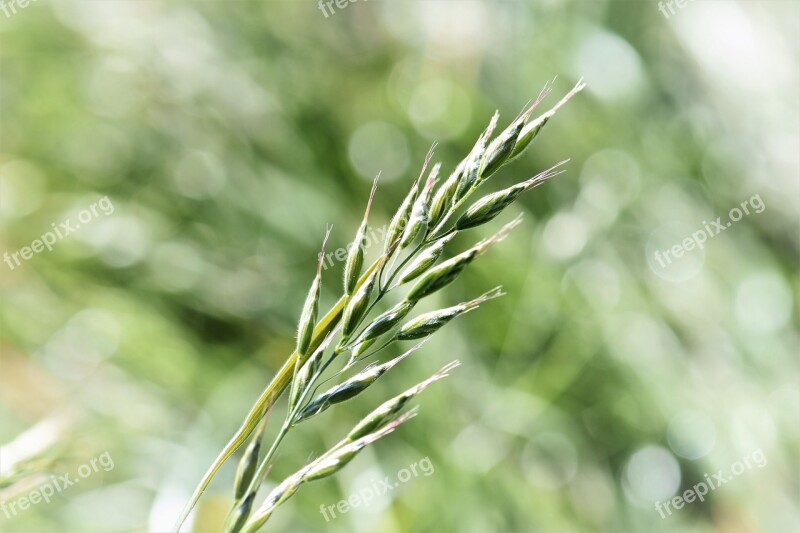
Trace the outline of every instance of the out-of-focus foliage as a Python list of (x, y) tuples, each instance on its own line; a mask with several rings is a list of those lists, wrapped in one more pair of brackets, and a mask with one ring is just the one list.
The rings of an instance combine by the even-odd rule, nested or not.
[[(449, 252), (461, 250), (523, 210), (526, 221), (435, 300), (443, 306), (475, 296), (501, 282), (509, 294), (460, 319), (356, 400), (330, 410), (291, 437), (272, 474), (275, 481), (338, 439), (368, 410), (456, 357), (464, 363), (452, 376), (423, 394), (421, 415), (364, 453), (338, 476), (308, 486), (273, 516), (272, 528), (287, 531), (788, 531), (798, 523), (798, 244), (798, 6), (793, 2), (695, 1), (665, 19), (654, 1), (356, 1), (326, 17), (312, 0), (238, 2), (39, 0), (0, 21), (0, 252), (14, 253), (107, 196), (113, 206), (14, 268), (0, 263), (0, 467), (0, 501), (16, 499), (53, 473), (73, 472), (92, 458), (109, 451), (115, 467), (11, 517), (0, 513), (0, 530), (12, 532), (167, 531), (201, 474), (294, 345), (294, 329), (326, 225), (333, 224), (331, 251), (352, 241), (375, 173), (383, 171), (370, 225), (377, 229), (388, 221), (434, 140), (446, 174), (464, 156), (497, 107), (504, 125), (557, 74), (551, 105), (583, 75), (590, 87), (566, 106), (522, 157), (486, 184), (487, 190), (520, 181), (569, 156), (568, 173), (528, 194), (496, 224), (452, 241)], [(664, 519), (653, 508), (760, 448), (768, 461)], [(327, 522), (320, 511), (427, 456), (436, 469)], [(758, 194), (764, 205), (665, 268), (656, 256)], [(235, 462), (227, 465), (202, 501), (195, 530), (216, 531), (229, 505)], [(341, 294), (341, 260), (324, 274), (323, 307)]]

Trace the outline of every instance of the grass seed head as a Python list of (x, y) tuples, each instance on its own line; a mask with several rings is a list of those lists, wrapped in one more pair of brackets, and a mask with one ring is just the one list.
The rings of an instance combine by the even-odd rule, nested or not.
[(470, 311), (476, 308), (481, 304), (489, 300), (503, 295), (501, 287), (496, 288), (472, 300), (458, 304), (454, 306), (439, 310), (422, 314), (416, 317), (405, 324), (399, 329), (395, 336), (396, 340), (412, 340), (426, 338), (438, 330), (453, 319)]
[(456, 222), (455, 227), (458, 231), (485, 224), (497, 216), (523, 193), (532, 188), (539, 185), (548, 179), (564, 172), (564, 170), (555, 170), (569, 160), (565, 160), (528, 180), (491, 194), (485, 196), (478, 200), (471, 206), (466, 211)]
[(444, 248), (455, 236), (457, 232), (453, 232), (430, 245), (419, 253), (415, 259), (403, 270), (398, 279), (398, 284), (406, 283), (415, 279), (426, 271), (436, 263), (442, 254)]
[(294, 495), (303, 483), (302, 475), (299, 472), (287, 478), (271, 491), (265, 500), (255, 513), (250, 521), (246, 522), (242, 529), (243, 533), (253, 533), (259, 530), (266, 522), (277, 507), (282, 504)]
[(291, 412), (296, 406), (302, 394), (311, 384), (315, 377), (315, 375), (321, 364), (324, 353), (328, 347), (334, 335), (334, 331), (331, 331), (313, 353), (304, 363), (298, 363), (302, 365), (295, 374), (291, 383), (290, 390), (288, 407)]
[(295, 423), (298, 423), (324, 411), (332, 405), (346, 401), (356, 396), (365, 390), (384, 374), (402, 360), (419, 348), (423, 343), (419, 343), (403, 354), (383, 364), (370, 366), (342, 383), (333, 387), (312, 400), (298, 416)]
[(327, 477), (339, 471), (355, 457), (363, 448), (390, 433), (398, 426), (414, 416), (416, 411), (402, 415), (383, 427), (352, 441), (345, 440), (345, 444), (339, 446), (328, 452), (314, 463), (303, 473), (303, 481), (308, 482)]
[(298, 325), (296, 351), (300, 356), (298, 360), (306, 355), (310, 346), (317, 317), (321, 287), (321, 274), (324, 257), (325, 248), (332, 228), (328, 228), (322, 247), (319, 258), (316, 274), (306, 298)]
[(504, 226), (494, 235), (481, 241), (469, 249), (456, 256), (427, 271), (412, 288), (406, 296), (407, 301), (415, 302), (435, 292), (453, 282), (458, 276), (473, 260), (481, 255), (493, 245), (503, 240), (508, 234), (513, 229), (521, 222), (521, 215)]
[(346, 295), (352, 294), (361, 273), (366, 245), (366, 236), (368, 219), (372, 203), (377, 186), (380, 173), (374, 180), (372, 188), (364, 215), (355, 237), (349, 248), (344, 273), (344, 290)]
[(433, 188), (437, 180), (441, 164), (437, 163), (431, 171), (422, 192), (415, 201), (407, 224), (400, 243), (400, 249), (406, 248), (429, 224), (429, 220), (428, 216), (432, 199), (432, 194)]
[(391, 221), (387, 230), (387, 234), (383, 252), (388, 253), (392, 246), (396, 244), (402, 236), (404, 232), (415, 201), (419, 193), (420, 182), (426, 171), (436, 145), (434, 142), (425, 158), (420, 174), (401, 204)]
[(234, 495), (237, 500), (242, 498), (245, 494), (252, 480), (257, 468), (259, 459), (261, 438), (260, 434), (256, 434), (247, 448), (237, 468), (234, 486)]
[(411, 210), (418, 185), (415, 184), (404, 199), (391, 221), (387, 230), (387, 235), (383, 251), (388, 252), (392, 245), (398, 242), (407, 223), (408, 217)]
[[(355, 362), (381, 335), (395, 329), (418, 301), (451, 283), (468, 264), (506, 236), (520, 221), (519, 217), (491, 236), (458, 255), (436, 266), (445, 246), (459, 230), (474, 227), (490, 221), (521, 194), (561, 172), (554, 170), (564, 162), (528, 180), (478, 200), (449, 228), (438, 232), (478, 186), (504, 164), (521, 154), (560, 107), (585, 86), (581, 80), (556, 106), (530, 123), (531, 112), (551, 90), (547, 85), (532, 106), (528, 107), (502, 132), (489, 142), (499, 120), (496, 113), (469, 153), (445, 182), (433, 193), (439, 165), (433, 168), (424, 186), (419, 188), (433, 152), (433, 146), (425, 159), (421, 172), (389, 224), (383, 255), (359, 278), (363, 266), (367, 222), (377, 183), (376, 177), (362, 222), (349, 249), (344, 274), (344, 296), (320, 322), (315, 335), (325, 243), (320, 254), (317, 272), (306, 299), (298, 326), (294, 371), (290, 380), (286, 364), (253, 408), (240, 429), (209, 469), (179, 519), (179, 528), (219, 468), (251, 434), (255, 433), (237, 470), (235, 494), (237, 502), (226, 523), (228, 532), (253, 533), (263, 526), (275, 509), (291, 497), (303, 483), (335, 474), (366, 446), (387, 434), (416, 413), (416, 409), (399, 415), (410, 400), (459, 364), (455, 360), (427, 379), (385, 402), (368, 414), (334, 447), (287, 478), (272, 490), (254, 516), (248, 520), (256, 490), (246, 493), (249, 485), (261, 483), (276, 445), (259, 464), (260, 441), (267, 412), (287, 384), (291, 383), (289, 428), (300, 421), (361, 393), (397, 363), (419, 347), (421, 343), (399, 357), (380, 365), (373, 365), (315, 398), (296, 417), (297, 407), (318, 378), (324, 353), (338, 327), (342, 327), (342, 338), (333, 355), (350, 347)], [(395, 286), (417, 279), (404, 301), (378, 317), (366, 326), (354, 344), (349, 341), (369, 309), (373, 291), (384, 267), (397, 249), (408, 247), (422, 233), (430, 246), (420, 251), (416, 249)], [(499, 287), (475, 299), (416, 317), (400, 327), (389, 341), (426, 338), (456, 317), (501, 294)], [(382, 287), (377, 300), (386, 292)]]
[[(345, 306), (342, 322), (342, 343), (351, 337), (366, 312), (368, 308), (370, 299), (379, 275), (381, 267), (375, 269), (365, 281), (348, 300)], [(388, 257), (384, 255), (381, 260), (384, 261)]]
[(470, 249), (456, 256), (429, 270), (412, 288), (407, 295), (406, 299), (411, 302), (415, 302), (437, 291), (453, 282), (464, 269), (469, 264), (478, 256), (478, 252), (474, 249)]
[(240, 531), (245, 524), (251, 512), (256, 493), (252, 492), (228, 515), (226, 522), (225, 531), (233, 533)]
[(481, 135), (468, 156), (465, 165), (463, 173), (451, 203), (454, 204), (459, 200), (477, 183), (482, 167), (481, 163), (486, 153), (488, 140), (496, 127), (499, 117), (499, 112), (496, 111), (491, 120), (488, 126)]
[(495, 173), (510, 157), (519, 135), (525, 126), (533, 111), (549, 90), (546, 88), (542, 92), (537, 100), (517, 117), (502, 133), (491, 142), (485, 151), (479, 165), (478, 178), (483, 179)]
[(394, 306), (374, 319), (364, 330), (358, 339), (357, 343), (374, 340), (391, 329), (403, 319), (414, 306), (412, 302), (404, 300)]
[(376, 431), (395, 420), (397, 415), (412, 398), (419, 394), (431, 384), (447, 376), (449, 372), (460, 364), (457, 360), (445, 366), (439, 371), (428, 378), (398, 395), (388, 400), (372, 411), (357, 424), (346, 437), (345, 441), (356, 441)]
[(428, 234), (436, 227), (445, 215), (448, 209), (453, 203), (459, 183), (468, 159), (464, 158), (443, 184), (439, 188), (433, 197), (429, 213)]
[(569, 93), (551, 109), (526, 125), (520, 133), (513, 148), (509, 160), (513, 159), (517, 157), (528, 147), (544, 126), (556, 113), (559, 109), (571, 99), (575, 95), (587, 86), (581, 79)]
[(346, 366), (348, 368), (352, 366), (370, 347), (374, 345), (377, 340), (377, 337), (370, 339), (358, 340), (355, 344), (351, 351), (351, 357)]

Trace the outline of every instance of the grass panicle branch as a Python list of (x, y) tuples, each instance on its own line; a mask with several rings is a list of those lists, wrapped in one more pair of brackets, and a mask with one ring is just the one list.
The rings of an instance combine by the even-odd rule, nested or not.
[[(472, 194), (503, 166), (520, 155), (557, 111), (586, 85), (581, 81), (553, 108), (531, 121), (532, 113), (553, 88), (548, 82), (538, 98), (493, 138), (500, 117), (496, 112), (470, 151), (445, 181), (438, 185), (441, 163), (434, 164), (423, 183), (436, 144), (429, 150), (420, 172), (390, 221), (382, 254), (364, 269), (366, 228), (379, 177), (375, 178), (362, 219), (349, 250), (344, 270), (343, 294), (329, 311), (318, 318), (322, 279), (322, 260), (330, 229), (326, 233), (316, 271), (298, 322), (297, 345), (293, 352), (257, 400), (240, 427), (204, 475), (179, 518), (174, 531), (178, 531), (223, 464), (243, 445), (250, 440), (237, 469), (232, 505), (224, 529), (230, 533), (253, 532), (261, 528), (276, 509), (298, 491), (302, 484), (335, 474), (368, 445), (380, 439), (416, 413), (416, 408), (401, 414), (408, 402), (432, 383), (448, 375), (459, 363), (451, 363), (435, 374), (377, 407), (359, 422), (344, 439), (276, 485), (259, 506), (255, 503), (280, 445), (296, 425), (358, 395), (419, 348), (420, 343), (398, 357), (357, 370), (361, 362), (377, 354), (393, 342), (427, 338), (454, 319), (503, 294), (500, 287), (460, 304), (422, 314), (400, 325), (417, 303), (455, 281), (464, 269), (521, 223), (519, 216), (491, 236), (441, 263), (447, 244), (459, 233), (489, 223), (525, 192), (563, 172), (564, 160), (530, 179), (482, 197), (460, 213)], [(288, 386), (289, 396), (285, 418), (267, 451), (261, 454), (268, 413)], [(404, 285), (414, 282), (400, 301), (372, 318), (373, 310)], [(316, 391), (329, 381), (339, 382), (318, 395)], [(373, 344), (379, 347), (368, 353)]]

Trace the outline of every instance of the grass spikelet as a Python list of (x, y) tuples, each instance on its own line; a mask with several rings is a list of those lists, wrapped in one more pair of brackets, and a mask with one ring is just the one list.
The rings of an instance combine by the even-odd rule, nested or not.
[(441, 167), (441, 163), (437, 163), (431, 171), (422, 192), (415, 201), (406, 227), (401, 240), (400, 245), (401, 249), (408, 247), (414, 240), (428, 225), (428, 215), (432, 198), (432, 190), (438, 178), (438, 174)]
[(477, 201), (456, 221), (455, 228), (459, 231), (485, 224), (497, 216), (523, 193), (539, 185), (548, 179), (557, 176), (565, 171), (556, 169), (569, 161), (564, 160), (530, 179), (500, 191), (485, 196)]
[(402, 326), (395, 335), (396, 340), (412, 340), (425, 338), (431, 335), (453, 319), (476, 308), (481, 304), (489, 300), (503, 295), (501, 286), (496, 288), (472, 300), (458, 304), (454, 306), (420, 315), (411, 320)]
[(398, 285), (412, 281), (432, 267), (442, 255), (444, 248), (455, 236), (457, 232), (453, 232), (448, 235), (438, 240), (420, 252), (416, 259), (413, 260), (401, 273), (398, 280)]
[(464, 269), (491, 246), (502, 240), (521, 221), (519, 217), (505, 226), (493, 236), (480, 242), (471, 248), (431, 269), (419, 279), (406, 296), (407, 300), (414, 302), (430, 295), (453, 282)]
[(324, 411), (333, 405), (351, 399), (365, 390), (389, 370), (419, 348), (423, 344), (420, 343), (401, 355), (383, 364), (370, 366), (342, 383), (321, 394), (310, 402), (307, 407), (300, 412), (296, 418), (295, 425)]
[(374, 180), (365, 212), (361, 223), (358, 229), (354, 240), (348, 249), (348, 254), (345, 265), (344, 278), (344, 291), (346, 295), (352, 294), (361, 273), (366, 245), (366, 236), (368, 219), (372, 203), (380, 175), (379, 173)]
[[(370, 299), (380, 273), (380, 269), (376, 269), (359, 288), (355, 292), (349, 299), (345, 308), (342, 324), (342, 347), (344, 342), (348, 340), (357, 327), (366, 312), (369, 305)], [(383, 256), (384, 261), (388, 256)]]
[(491, 120), (488, 126), (481, 135), (466, 160), (463, 172), (458, 184), (455, 194), (450, 201), (453, 205), (461, 199), (477, 182), (482, 166), (481, 162), (486, 154), (486, 145), (493, 132), (497, 125), (499, 118), (499, 112), (496, 111)]
[(544, 126), (557, 112), (566, 103), (574, 96), (586, 87), (585, 82), (581, 79), (571, 91), (566, 95), (552, 108), (548, 111), (527, 124), (522, 130), (519, 135), (509, 158), (509, 161), (514, 159), (520, 155), (531, 143), (533, 139), (537, 136)]
[(314, 327), (316, 323), (321, 289), (321, 275), (325, 249), (330, 235), (331, 228), (328, 228), (323, 243), (318, 262), (315, 276), (306, 298), (298, 325), (296, 352), (302, 356), (306, 355), (310, 346)]
[(434, 142), (426, 156), (420, 173), (413, 185), (390, 222), (384, 247), (384, 251), (388, 254), (389, 250), (402, 235), (408, 222), (409, 217), (415, 201), (419, 192), (420, 182), (426, 171), (436, 145)]
[(402, 393), (388, 400), (372, 411), (357, 424), (348, 434), (344, 441), (355, 441), (377, 430), (394, 419), (410, 400), (422, 392), (431, 384), (448, 376), (451, 371), (460, 365), (460, 362), (456, 360), (446, 365), (432, 376), (408, 389)]
[(378, 337), (392, 329), (395, 326), (408, 314), (415, 304), (406, 300), (403, 300), (385, 312), (374, 319), (363, 331), (355, 342), (353, 352), (353, 359), (355, 359), (365, 351)]

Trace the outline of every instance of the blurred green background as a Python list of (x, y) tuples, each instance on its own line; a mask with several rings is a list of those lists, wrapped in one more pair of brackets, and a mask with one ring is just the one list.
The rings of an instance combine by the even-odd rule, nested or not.
[[(332, 251), (353, 239), (375, 173), (383, 171), (370, 225), (378, 229), (390, 219), (434, 140), (446, 174), (466, 154), (496, 108), (504, 126), (556, 75), (555, 91), (541, 108), (549, 108), (584, 75), (589, 86), (551, 121), (525, 155), (489, 182), (486, 190), (509, 186), (569, 156), (568, 173), (529, 193), (492, 225), (458, 237), (447, 249), (457, 253), (523, 211), (524, 224), (425, 307), (448, 306), (502, 284), (509, 294), (452, 323), (366, 393), (290, 436), (271, 477), (278, 480), (336, 441), (369, 409), (457, 358), (463, 366), (419, 397), (420, 416), (365, 451), (339, 475), (304, 487), (270, 522), (273, 531), (447, 532), (538, 531), (796, 531), (800, 520), (800, 401), (798, 351), (798, 205), (800, 201), (800, 7), (791, 1), (695, 1), (665, 17), (654, 0), (438, 1), (359, 0), (324, 15), (313, 0), (169, 1), (39, 0), (0, 17), (0, 252), (12, 254), (106, 197), (114, 208), (87, 217), (81, 227), (20, 265), (0, 264), (0, 501), (9, 502), (107, 452), (115, 465), (22, 512), (0, 514), (0, 530), (11, 532), (167, 532), (200, 477), (293, 347), (294, 330), (326, 225), (333, 224)], [(427, 457), (435, 470), (329, 521), (318, 511)], [(764, 206), (665, 268), (655, 256), (757, 194)], [(758, 450), (767, 460), (662, 520), (655, 506)], [(230, 462), (202, 500), (192, 530), (216, 532), (229, 504), (235, 462)], [(324, 270), (324, 308), (341, 295), (341, 261)]]

